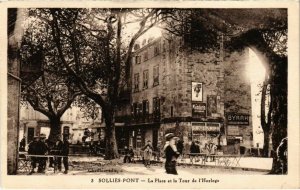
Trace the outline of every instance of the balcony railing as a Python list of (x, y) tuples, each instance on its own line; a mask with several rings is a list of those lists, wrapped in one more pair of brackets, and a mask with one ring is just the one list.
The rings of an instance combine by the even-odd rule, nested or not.
[(120, 122), (128, 124), (136, 124), (151, 123), (155, 123), (160, 122), (160, 114), (146, 114), (144, 115), (135, 115), (137, 116), (130, 115), (120, 116), (116, 116), (115, 120), (116, 122)]

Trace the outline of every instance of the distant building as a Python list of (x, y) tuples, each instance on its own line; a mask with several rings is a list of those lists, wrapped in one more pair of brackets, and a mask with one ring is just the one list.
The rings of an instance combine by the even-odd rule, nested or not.
[[(158, 150), (164, 142), (164, 135), (170, 132), (174, 133), (182, 139), (187, 147), (191, 141), (199, 141), (202, 146), (209, 143), (231, 147), (235, 144), (247, 147), (252, 145), (251, 100), (251, 90), (250, 81), (245, 76), (245, 70), (248, 59), (248, 49), (238, 52), (228, 52), (223, 48), (223, 44), (220, 39), (220, 50), (209, 53), (203, 53), (193, 50), (183, 49), (183, 39), (168, 36), (168, 40), (162, 37), (142, 43), (142, 45), (136, 44), (131, 65), (131, 78), (129, 84), (129, 91), (125, 94), (129, 97), (120, 105), (116, 114), (116, 132), (119, 148), (130, 145), (137, 149), (142, 148), (149, 139)], [(231, 150), (228, 148), (225, 150), (232, 153), (237, 150)]]
[[(103, 128), (101, 128), (102, 123), (101, 114), (101, 109), (99, 109), (99, 116), (95, 120), (89, 119), (84, 118), (82, 113), (78, 107), (73, 106), (65, 112), (61, 119), (61, 134), (69, 136), (69, 139), (72, 144), (82, 143), (82, 138), (84, 134), (84, 131), (87, 127), (93, 135), (86, 141), (94, 140), (95, 141), (104, 140), (103, 133)], [(26, 106), (21, 106), (20, 118), (20, 122), (19, 141), (25, 136), (26, 140), (26, 144), (33, 140), (33, 136), (43, 133), (48, 137), (50, 133), (50, 124), (48, 118), (41, 113), (36, 111), (29, 105), (24, 105)]]

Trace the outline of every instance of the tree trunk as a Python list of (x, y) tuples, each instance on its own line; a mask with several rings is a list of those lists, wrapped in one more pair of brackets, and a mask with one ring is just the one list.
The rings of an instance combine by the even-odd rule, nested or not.
[(61, 128), (60, 117), (52, 117), (54, 118), (49, 118), (50, 124), (50, 133), (49, 138), (48, 138), (51, 143), (55, 143), (58, 139), (60, 136), (61, 138)]
[(114, 159), (119, 158), (118, 150), (116, 141), (115, 128), (114, 123), (115, 125), (114, 115), (113, 113), (110, 115), (105, 117), (105, 125), (106, 123), (105, 130), (105, 140), (106, 146), (105, 151), (105, 155), (104, 159), (106, 160), (110, 160)]
[[(272, 119), (272, 140), (273, 150), (276, 150), (280, 143), (283, 138), (287, 137), (287, 58), (283, 58), (273, 62), (277, 64), (272, 65), (272, 71), (273, 79), (271, 82), (271, 98), (272, 96), (271, 103), (273, 104)], [(276, 153), (273, 156), (273, 164), (271, 174), (277, 174), (281, 173), (281, 166), (279, 162)]]
[[(268, 75), (266, 72), (265, 77), (265, 78), (263, 82), (261, 98), (261, 116), (260, 118), (261, 122), (261, 126), (263, 130), (264, 134), (263, 154), (262, 156), (264, 157), (268, 157), (269, 148), (270, 138), (270, 123), (269, 118), (267, 118), (266, 111), (266, 99), (267, 95), (268, 79)], [(268, 116), (270, 111), (270, 107), (269, 106), (268, 114)], [(265, 120), (267, 119), (267, 121)]]
[(263, 151), (263, 155), (261, 156), (265, 157), (268, 157), (269, 148), (270, 138), (270, 131), (268, 130), (264, 130), (264, 140)]

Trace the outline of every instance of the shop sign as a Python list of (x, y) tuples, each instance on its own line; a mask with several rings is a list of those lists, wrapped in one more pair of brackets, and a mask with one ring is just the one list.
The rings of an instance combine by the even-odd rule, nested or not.
[(192, 127), (193, 133), (209, 132), (219, 132), (220, 130), (220, 126), (219, 124), (199, 123), (192, 123)]
[(206, 117), (206, 103), (194, 103), (193, 101), (192, 106), (192, 116), (195, 117)]
[(220, 125), (218, 124), (211, 124), (207, 123), (207, 131), (214, 132), (219, 132), (220, 130)]
[(231, 125), (249, 125), (249, 118), (250, 116), (246, 114), (241, 114), (231, 113), (227, 113), (227, 123)]
[(234, 135), (232, 136), (236, 135), (240, 135), (239, 127), (237, 126), (228, 126), (227, 129), (227, 134), (230, 135)]

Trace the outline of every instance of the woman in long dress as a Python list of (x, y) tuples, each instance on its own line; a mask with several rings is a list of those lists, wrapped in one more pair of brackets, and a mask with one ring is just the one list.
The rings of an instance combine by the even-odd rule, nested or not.
[(169, 143), (166, 143), (165, 150), (164, 148), (166, 159), (165, 166), (166, 172), (167, 174), (171, 174), (178, 175), (176, 168), (176, 163), (178, 156), (179, 158), (180, 153), (177, 150), (176, 145), (175, 141), (176, 142), (175, 138), (177, 138), (172, 134), (167, 134), (166, 137), (166, 141)]

